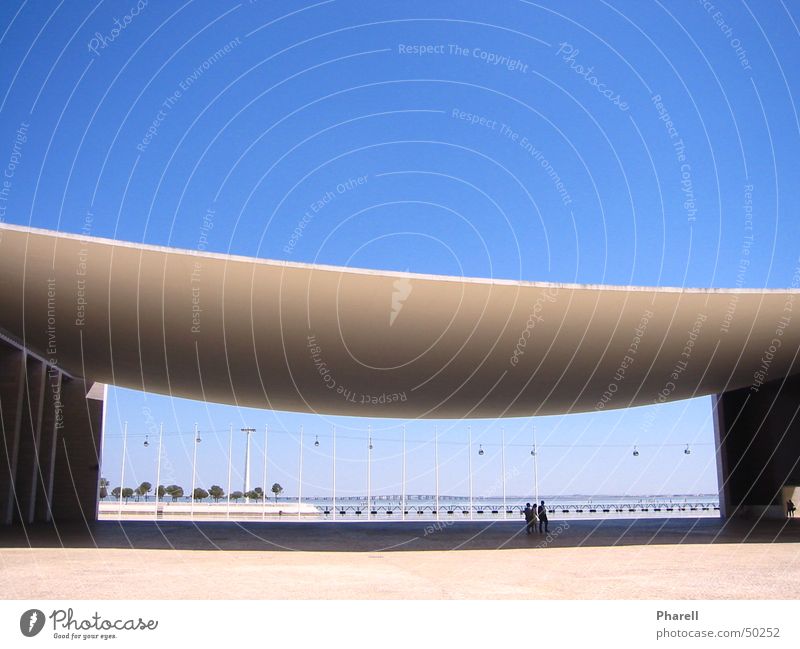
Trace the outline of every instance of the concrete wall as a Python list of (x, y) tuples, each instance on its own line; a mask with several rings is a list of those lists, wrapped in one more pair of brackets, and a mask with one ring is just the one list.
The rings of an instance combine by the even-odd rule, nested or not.
[(26, 525), (38, 521), (68, 522), (73, 521), (90, 522), (96, 519), (103, 399), (86, 398), (91, 384), (79, 378), (68, 377), (42, 359), (27, 352), (6, 338), (0, 338), (0, 501), (0, 525), (15, 523)]
[(800, 374), (764, 383), (756, 390), (745, 388), (720, 394), (714, 400), (716, 441), (721, 513), (724, 517), (736, 516), (777, 518), (785, 516), (785, 504), (783, 500), (783, 486), (800, 484)]

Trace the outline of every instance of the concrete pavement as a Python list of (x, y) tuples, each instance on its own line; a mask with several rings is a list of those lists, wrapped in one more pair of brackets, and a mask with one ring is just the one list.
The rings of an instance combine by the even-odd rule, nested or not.
[(518, 522), (398, 523), (185, 523), (103, 522), (81, 529), (38, 527), (6, 529), (0, 532), (0, 588), (5, 598), (262, 599), (307, 598), (527, 598), (793, 598), (800, 594), (800, 524), (766, 521), (760, 524), (704, 519), (550, 522), (550, 536), (527, 536)]

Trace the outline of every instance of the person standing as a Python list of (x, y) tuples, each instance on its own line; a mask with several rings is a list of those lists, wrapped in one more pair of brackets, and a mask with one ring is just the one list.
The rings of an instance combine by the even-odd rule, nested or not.
[(543, 499), (538, 507), (539, 533), (542, 533), (544, 527), (544, 533), (548, 533), (548, 523), (547, 510)]
[(789, 518), (793, 518), (796, 508), (792, 500), (790, 499), (789, 499), (786, 504), (787, 510), (787, 514)]
[(526, 505), (523, 511), (526, 523), (526, 534), (531, 536), (532, 529), (535, 525), (534, 520), (534, 509), (532, 508), (530, 503), (526, 503)]

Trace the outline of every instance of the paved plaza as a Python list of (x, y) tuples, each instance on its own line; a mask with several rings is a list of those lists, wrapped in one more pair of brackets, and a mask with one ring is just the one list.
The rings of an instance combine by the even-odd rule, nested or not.
[(5, 598), (259, 599), (314, 598), (369, 599), (512, 598), (516, 599), (591, 598), (749, 598), (768, 599), (795, 598), (800, 591), (800, 523), (793, 521), (725, 521), (714, 519), (651, 519), (634, 521), (625, 520), (550, 522), (550, 536), (527, 536), (518, 522), (300, 523), (201, 523), (97, 522), (90, 529), (37, 527), (5, 529), (0, 536), (0, 587)]

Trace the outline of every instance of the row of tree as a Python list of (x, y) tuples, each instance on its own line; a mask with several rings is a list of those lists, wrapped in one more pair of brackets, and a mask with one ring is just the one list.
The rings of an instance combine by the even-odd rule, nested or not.
[[(127, 503), (132, 497), (138, 502), (141, 498), (146, 501), (153, 488), (151, 483), (145, 481), (135, 488), (117, 486), (110, 491), (110, 495), (116, 499), (123, 498)], [(210, 498), (217, 502), (226, 497), (224, 489), (218, 485), (212, 485), (208, 490), (198, 487), (194, 489), (193, 498), (196, 502)], [(159, 501), (170, 497), (174, 503), (185, 495), (184, 490), (180, 485), (159, 485), (157, 490)], [(264, 500), (264, 491), (260, 486), (248, 492), (236, 491), (231, 492), (230, 499), (235, 502), (244, 499), (255, 501)], [(105, 500), (109, 495), (109, 481), (101, 477), (99, 497)], [(278, 497), (284, 490), (279, 483), (274, 483), (271, 489), (276, 501)]]

